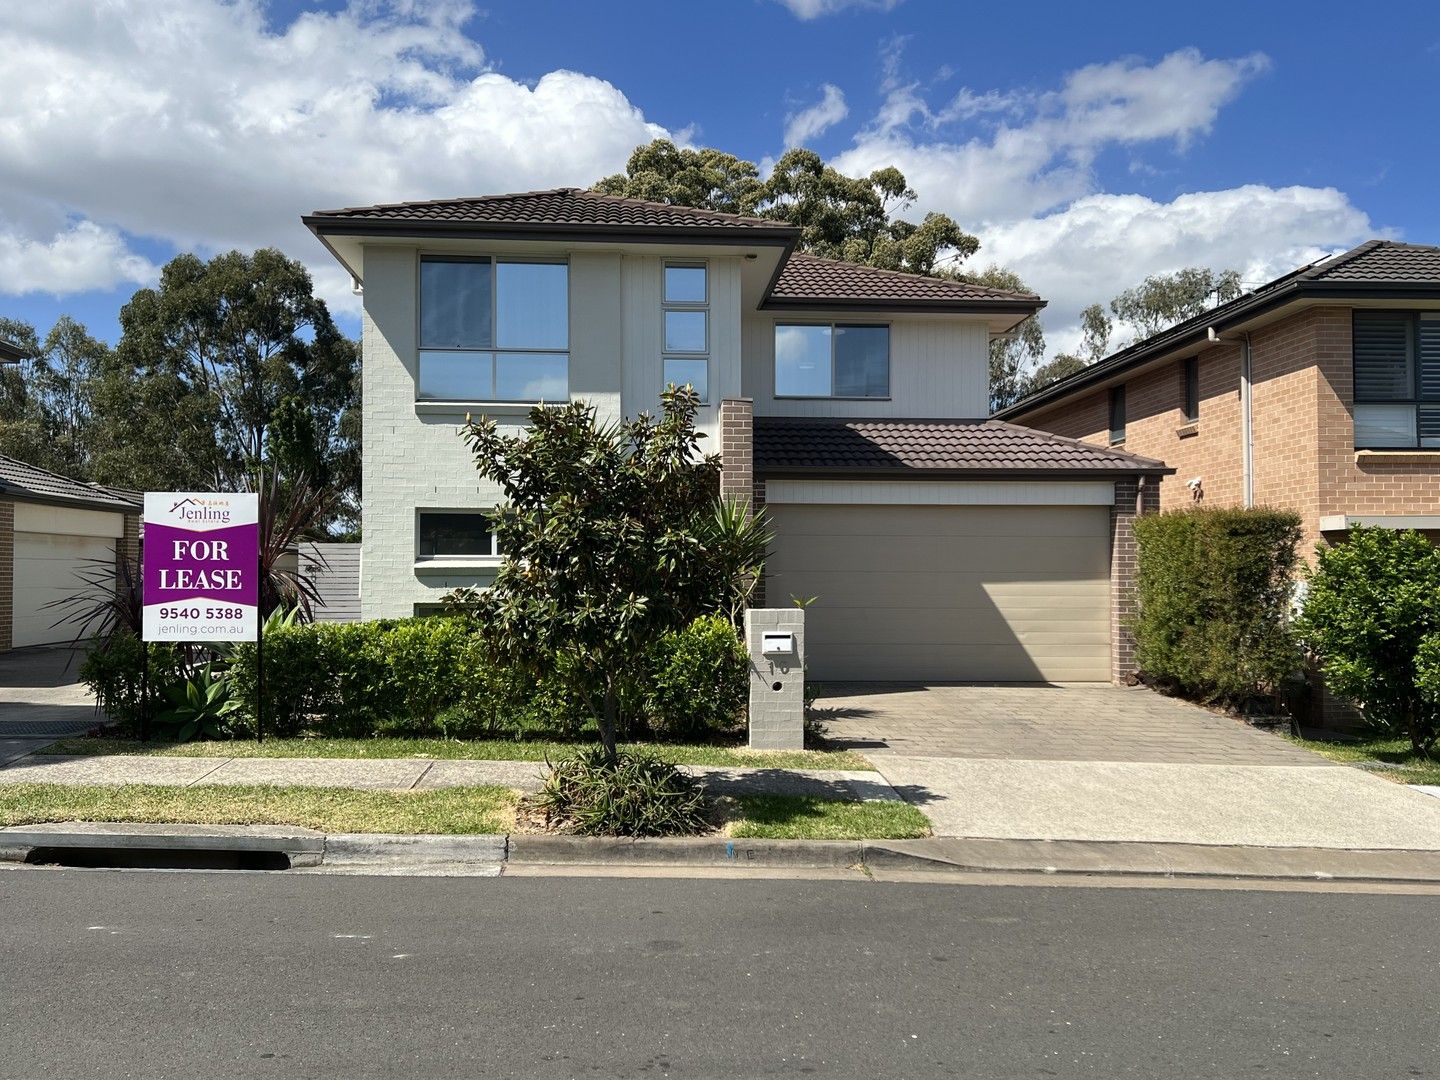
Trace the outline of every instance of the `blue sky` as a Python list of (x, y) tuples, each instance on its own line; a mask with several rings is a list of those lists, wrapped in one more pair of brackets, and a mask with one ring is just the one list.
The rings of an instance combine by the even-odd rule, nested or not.
[(12, 8), (0, 35), (8, 70), (0, 107), (0, 312), (46, 327), (67, 312), (113, 340), (119, 306), (174, 253), (276, 244), (307, 262), (347, 330), (358, 328), (357, 306), (342, 276), (297, 221), (303, 211), (335, 205), (586, 183), (621, 166), (632, 145), (659, 134), (766, 162), (785, 149), (787, 131), (852, 173), (897, 163), (920, 194), (912, 213), (941, 208), (982, 239), (974, 264), (1005, 263), (1051, 300), (1045, 323), (1052, 351), (1073, 344), (1077, 310), (1151, 274), (1190, 264), (1233, 266), (1254, 282), (1377, 234), (1440, 243), (1433, 109), (1440, 100), (1440, 4), (1388, 3), (1381, 19), (1351, 3), (1209, 4), (1201, 11), (1151, 3), (994, 5), (918, 0), (759, 0), (605, 3), (223, 3), (218, 0), (138, 0), (106, 6), (63, 1)]

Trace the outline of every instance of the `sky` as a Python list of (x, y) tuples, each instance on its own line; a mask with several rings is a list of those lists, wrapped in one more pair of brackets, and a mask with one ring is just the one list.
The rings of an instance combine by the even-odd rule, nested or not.
[(851, 176), (898, 165), (918, 195), (903, 217), (944, 210), (981, 241), (968, 266), (1006, 265), (1050, 302), (1043, 316), (1050, 353), (1076, 346), (1079, 310), (1153, 275), (1192, 265), (1237, 269), (1250, 285), (1375, 236), (1440, 244), (1440, 141), (1433, 138), (1440, 97), (1440, 3), (1384, 3), (1384, 17), (1354, 2), (1165, 4), (983, 3), (934, 0), (631, 0), (624, 3), (348, 0), (320, 3), (202, 0), (54, 0), (6, 5), (0, 48), (0, 313), (47, 328), (68, 313), (108, 340), (119, 338), (118, 309), (175, 254), (276, 246), (306, 263), (344, 330), (359, 332), (359, 298), (299, 218), (318, 208), (588, 184), (622, 168), (632, 147), (659, 136), (768, 164), (789, 145), (807, 145)]

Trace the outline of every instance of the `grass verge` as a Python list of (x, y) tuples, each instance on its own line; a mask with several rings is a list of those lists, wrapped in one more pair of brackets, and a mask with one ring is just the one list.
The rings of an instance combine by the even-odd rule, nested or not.
[[(66, 784), (0, 784), (0, 825), (9, 826), (61, 821), (295, 825), (325, 832), (420, 834), (497, 834), (515, 831), (518, 793), (498, 786), (402, 791), (216, 785), (194, 788), (154, 785), (70, 785)], [(902, 839), (929, 836), (929, 821), (911, 805), (897, 802), (846, 802), (808, 797), (759, 795), (739, 797), (729, 808), (723, 834), (739, 838), (798, 839)]]
[(773, 839), (908, 839), (930, 835), (930, 822), (919, 810), (907, 803), (891, 801), (848, 802), (801, 796), (752, 795), (737, 798), (735, 814), (724, 828), (725, 835), (737, 837)]
[(512, 831), (518, 795), (510, 789), (501, 787), (450, 788), (418, 791), (383, 791), (334, 788), (285, 788), (270, 786), (212, 786), (193, 788), (153, 785), (118, 785), (0, 784), (0, 823), (7, 826), (59, 821), (296, 825), (324, 832), (427, 834), (498, 834)]
[[(147, 742), (113, 738), (74, 738), (61, 740), (43, 749), (40, 754), (96, 756), (120, 754), (154, 756), (266, 758), (424, 759), (538, 761), (566, 756), (585, 744), (545, 740), (451, 740), (435, 738), (380, 737), (361, 739), (310, 738), (268, 739), (260, 743), (247, 740), (200, 741), (181, 744)], [(872, 763), (852, 751), (752, 751), (744, 748), (694, 744), (642, 744), (629, 744), (629, 749), (651, 752), (663, 760), (679, 765), (856, 770), (873, 770)]]
[(1440, 785), (1440, 761), (1421, 759), (1415, 755), (1408, 740), (1370, 736), (1339, 741), (1299, 738), (1286, 735), (1289, 741), (1330, 759), (1363, 767), (1369, 766), (1375, 775), (1401, 783), (1412, 784)]

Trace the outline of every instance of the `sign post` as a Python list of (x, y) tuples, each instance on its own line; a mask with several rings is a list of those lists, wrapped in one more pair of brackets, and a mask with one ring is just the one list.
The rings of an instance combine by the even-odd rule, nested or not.
[(257, 641), (259, 632), (259, 559), (258, 494), (247, 493), (146, 492), (144, 502), (143, 608), (142, 635), (144, 641), (196, 642)]

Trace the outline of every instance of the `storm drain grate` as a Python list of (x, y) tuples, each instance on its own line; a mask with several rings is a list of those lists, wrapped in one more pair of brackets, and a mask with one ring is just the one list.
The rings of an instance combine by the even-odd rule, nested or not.
[(69, 845), (31, 848), (23, 862), (32, 865), (84, 868), (280, 871), (292, 868), (289, 856), (282, 851), (209, 849), (201, 848), (144, 848)]

